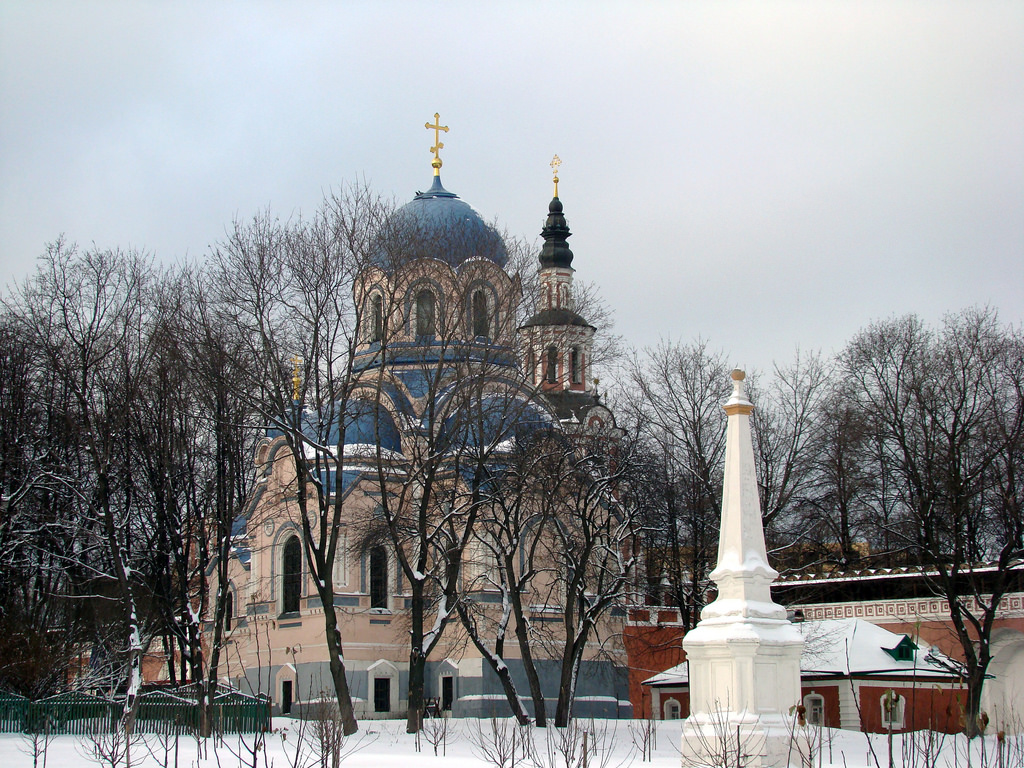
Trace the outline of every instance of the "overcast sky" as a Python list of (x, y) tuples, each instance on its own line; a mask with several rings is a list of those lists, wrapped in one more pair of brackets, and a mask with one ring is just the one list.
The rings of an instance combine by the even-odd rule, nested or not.
[(484, 216), (531, 240), (537, 239), (551, 194), (549, 161), (556, 152), (562, 160), (560, 194), (571, 229), (577, 279), (595, 282), (616, 314), (616, 330), (638, 348), (663, 338), (706, 338), (739, 366), (763, 367), (791, 359), (796, 347), (833, 352), (871, 320), (914, 311), (936, 323), (944, 312), (978, 304), (995, 305), (1007, 323), (1024, 320), (1024, 2), (829, 3), (273, 2), (5, 2), (0, 6), (0, 285), (26, 277), (45, 245), (62, 233), (82, 245), (139, 247), (164, 260), (203, 258), (231, 221), (268, 207), (283, 218), (316, 209), (325, 191), (360, 178), (401, 203), (429, 185), (431, 133), (422, 127), (438, 111), (445, 125), (442, 181)]

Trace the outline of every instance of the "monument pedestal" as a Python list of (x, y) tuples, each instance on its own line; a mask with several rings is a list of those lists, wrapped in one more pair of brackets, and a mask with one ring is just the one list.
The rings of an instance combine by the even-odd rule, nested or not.
[(743, 393), (743, 371), (732, 371), (734, 394), (724, 406), (728, 419), (721, 525), (717, 567), (709, 575), (718, 587), (717, 599), (702, 610), (700, 623), (682, 639), (689, 670), (690, 712), (682, 733), (682, 760), (683, 766), (763, 768), (785, 768), (789, 756), (791, 709), (801, 701), (800, 664), (803, 642), (800, 631), (787, 620), (785, 609), (771, 599), (770, 585), (779, 574), (768, 565), (761, 515), (749, 421), (753, 406)]
[(682, 735), (683, 766), (736, 766), (737, 743), (740, 751), (739, 765), (760, 768), (786, 766), (792, 719), (790, 709), (801, 700), (799, 669), (802, 639), (798, 629), (785, 619), (777, 620), (764, 619), (751, 621), (703, 621), (683, 639), (688, 661), (691, 715), (684, 724)]

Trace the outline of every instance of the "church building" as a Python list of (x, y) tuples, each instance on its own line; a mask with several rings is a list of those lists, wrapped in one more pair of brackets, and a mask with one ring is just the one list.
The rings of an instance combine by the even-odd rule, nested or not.
[[(578, 311), (573, 299), (573, 254), (567, 243), (570, 233), (558, 194), (558, 158), (553, 161), (555, 191), (542, 232), (543, 242), (534, 274), (515, 272), (502, 237), (469, 205), (442, 185), (436, 115), (432, 186), (393, 213), (387, 225), (391, 235), (362, 268), (354, 283), (353, 300), (365, 317), (354, 353), (348, 415), (332, 433), (341, 450), (322, 470), (328, 494), (341, 494), (345, 513), (332, 572), (334, 599), (348, 679), (357, 719), (406, 716), (410, 666), (410, 569), (401, 567), (393, 539), (373, 533), (373, 520), (382, 518), (382, 465), (399, 477), (398, 467), (423, 466), (438, 454), (453, 456), (456, 438), (477, 450), (473, 461), (493, 462), (531, 425), (543, 425), (567, 435), (606, 434), (616, 428), (612, 412), (601, 402), (593, 375), (594, 328)], [(334, 698), (325, 637), (324, 610), (305, 555), (296, 497), (296, 470), (285, 435), (270, 428), (256, 448), (257, 486), (238, 524), (227, 586), (229, 597), (220, 679), (243, 691), (269, 694), (277, 713), (296, 713), (314, 701)], [(509, 706), (498, 678), (454, 616), (427, 657), (424, 694), (435, 707), (458, 716), (508, 716)], [(614, 607), (588, 641), (576, 691), (575, 716), (631, 717), (623, 650), (618, 639), (626, 614)], [(558, 631), (558, 578), (548, 575), (530, 589), (528, 610), (531, 627)], [(559, 660), (538, 641), (535, 653), (550, 717), (558, 694)], [(479, 552), (464, 559), (463, 583), (486, 577), (494, 558)], [(529, 705), (530, 691), (515, 649), (504, 652), (521, 698)], [(407, 470), (402, 503), (415, 503), (427, 483)], [(438, 469), (451, 484), (471, 485), (472, 466)], [(482, 586), (474, 592), (476, 604), (495, 612), (503, 606)], [(315, 404), (304, 402), (305, 419), (315, 420)], [(439, 507), (446, 503), (434, 486)], [(537, 288), (524, 292), (524, 280)]]

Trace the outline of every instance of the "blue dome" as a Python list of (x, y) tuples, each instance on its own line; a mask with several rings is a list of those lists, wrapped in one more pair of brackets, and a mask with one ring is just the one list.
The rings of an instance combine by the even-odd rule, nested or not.
[(533, 432), (550, 424), (550, 417), (535, 405), (524, 401), (513, 393), (488, 395), (473, 408), (450, 415), (445, 421), (441, 433), (442, 440), (450, 451), (462, 447), (493, 446), (504, 441), (523, 438)]
[(378, 443), (384, 449), (401, 453), (401, 437), (392, 417), (386, 408), (361, 400), (350, 402), (346, 422), (344, 440), (345, 445), (374, 445)]
[[(387, 451), (401, 452), (401, 435), (390, 412), (383, 406), (367, 400), (353, 399), (344, 410), (344, 432), (343, 445), (348, 446), (378, 444)], [(331, 447), (337, 445), (339, 434), (338, 424), (339, 413), (342, 409), (339, 405), (321, 412), (307, 411), (304, 415), (304, 431), (309, 439), (317, 443), (322, 442)]]
[(435, 176), (432, 187), (426, 192), (418, 193), (413, 200), (397, 210), (390, 222), (394, 234), (401, 242), (394, 257), (390, 257), (385, 246), (379, 249), (374, 262), (387, 271), (395, 261), (404, 261), (410, 258), (436, 258), (456, 268), (470, 258), (485, 258), (504, 268), (507, 261), (507, 252), (501, 237), (473, 208), (443, 187), (439, 176)]

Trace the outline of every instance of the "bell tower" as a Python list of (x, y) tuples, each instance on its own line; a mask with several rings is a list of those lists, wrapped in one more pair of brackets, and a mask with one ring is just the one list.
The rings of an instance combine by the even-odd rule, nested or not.
[(525, 354), (524, 369), (528, 382), (546, 392), (571, 392), (591, 394), (593, 390), (590, 378), (592, 351), (595, 328), (575, 311), (572, 293), (573, 273), (573, 254), (566, 241), (571, 235), (563, 213), (563, 206), (558, 196), (558, 169), (561, 162), (557, 155), (552, 160), (554, 195), (548, 207), (548, 215), (541, 233), (544, 242), (539, 258), (539, 293), (536, 313), (519, 330), (524, 343)]

